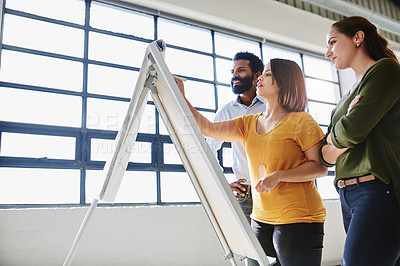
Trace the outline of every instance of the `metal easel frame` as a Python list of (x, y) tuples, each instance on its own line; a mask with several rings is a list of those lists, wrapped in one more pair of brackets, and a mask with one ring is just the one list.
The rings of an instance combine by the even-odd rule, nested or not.
[[(70, 266), (84, 231), (99, 201), (114, 202), (124, 173), (129, 160), (130, 150), (136, 139), (139, 125), (144, 109), (147, 96), (150, 91), (154, 103), (161, 116), (173, 142), (211, 223), (225, 252), (224, 260), (229, 260), (233, 266), (237, 265), (234, 258), (234, 254), (240, 255), (240, 259), (249, 257), (258, 261), (260, 265), (269, 265), (269, 261), (235, 198), (219, 166), (207, 144), (185, 100), (175, 82), (165, 63), (163, 54), (166, 46), (162, 39), (151, 43), (147, 48), (137, 83), (122, 127), (116, 138), (116, 150), (112, 159), (104, 166), (107, 174), (103, 187), (98, 197), (94, 199), (89, 208), (63, 265)], [(185, 144), (195, 144), (196, 149), (192, 151), (193, 145)]]

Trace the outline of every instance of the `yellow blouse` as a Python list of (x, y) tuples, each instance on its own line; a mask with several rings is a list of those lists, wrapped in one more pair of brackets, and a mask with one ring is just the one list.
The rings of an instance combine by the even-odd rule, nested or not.
[(260, 178), (259, 173), (259, 166), (264, 163), (266, 170), (266, 175), (275, 171), (294, 168), (306, 162), (305, 151), (323, 139), (324, 135), (320, 127), (310, 114), (303, 112), (292, 112), (269, 132), (262, 134), (257, 133), (256, 128), (257, 121), (260, 114), (242, 116), (233, 120), (241, 133), (249, 164), (252, 185), (253, 207), (251, 218), (260, 222), (275, 224), (323, 222), (326, 216), (326, 212), (321, 198), (315, 186), (314, 181), (300, 182), (281, 182), (270, 193), (259, 193), (253, 188)]

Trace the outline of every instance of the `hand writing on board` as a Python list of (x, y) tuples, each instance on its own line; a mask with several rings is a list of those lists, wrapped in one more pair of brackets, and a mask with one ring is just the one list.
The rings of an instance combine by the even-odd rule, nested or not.
[(173, 75), (174, 79), (180, 90), (183, 96), (185, 96), (185, 92), (184, 88), (183, 79), (179, 77), (178, 77), (175, 75)]

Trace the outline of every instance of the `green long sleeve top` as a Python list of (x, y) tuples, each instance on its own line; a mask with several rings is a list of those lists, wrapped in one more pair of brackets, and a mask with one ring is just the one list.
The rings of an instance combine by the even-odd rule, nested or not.
[[(388, 185), (392, 181), (399, 204), (400, 204), (400, 85), (400, 64), (391, 58), (382, 58), (369, 68), (356, 88), (344, 95), (332, 112), (331, 121), (326, 136), (331, 133), (332, 142), (336, 148), (350, 148), (337, 159), (335, 185), (338, 180), (372, 174)], [(346, 115), (349, 104), (357, 94), (361, 94), (361, 99), (350, 112)], [(327, 167), (334, 166), (323, 159), (321, 151), (322, 147), (327, 144), (325, 136), (324, 142), (320, 145), (320, 162)]]

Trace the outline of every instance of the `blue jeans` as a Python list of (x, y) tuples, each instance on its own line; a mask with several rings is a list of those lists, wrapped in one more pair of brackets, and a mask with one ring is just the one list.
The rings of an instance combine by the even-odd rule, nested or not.
[(344, 227), (347, 234), (343, 258), (343, 266), (359, 266), (378, 265), (387, 266), (400, 265), (400, 208), (395, 195), (392, 185), (387, 185), (378, 180), (374, 180), (349, 186), (344, 188), (338, 189), (341, 203)]
[[(279, 225), (273, 225), (252, 220), (251, 223), (252, 228), (265, 252), (267, 256), (278, 258), (274, 265), (278, 266), (282, 265), (289, 266), (295, 265), (298, 266), (317, 266), (321, 265), (324, 231), (324, 223), (299, 223)], [(258, 265), (257, 261), (251, 260), (248, 265)]]

